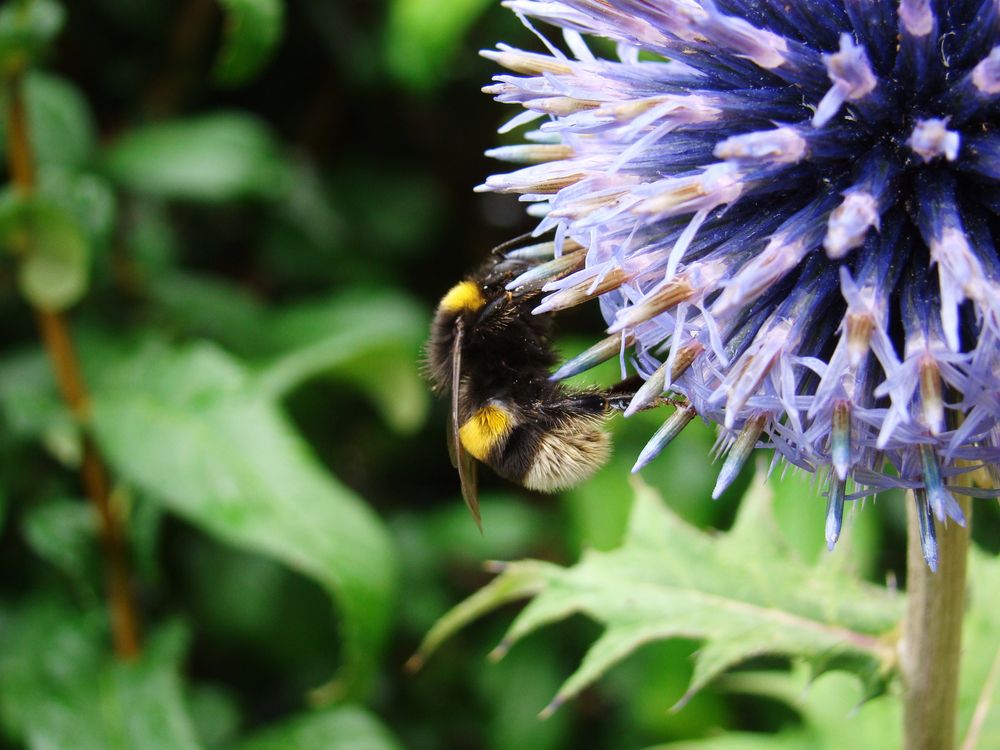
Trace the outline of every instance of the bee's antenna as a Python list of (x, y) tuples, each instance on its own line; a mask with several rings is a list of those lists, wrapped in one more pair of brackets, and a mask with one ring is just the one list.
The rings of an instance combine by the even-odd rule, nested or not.
[(533, 239), (533, 233), (530, 231), (521, 234), (496, 246), (491, 250), (491, 254), (495, 255), (504, 253), (504, 252), (529, 239)]

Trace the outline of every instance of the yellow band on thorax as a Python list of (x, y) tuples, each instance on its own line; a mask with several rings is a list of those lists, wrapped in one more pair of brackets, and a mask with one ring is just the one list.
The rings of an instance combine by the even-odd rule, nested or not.
[(488, 405), (479, 409), (459, 428), (459, 438), (466, 451), (479, 461), (485, 461), (492, 448), (499, 442), (505, 438), (514, 425), (511, 415), (501, 407), (494, 405)]
[(476, 283), (466, 280), (457, 284), (448, 291), (439, 303), (439, 310), (447, 312), (460, 312), (464, 310), (476, 311), (486, 303), (482, 292)]

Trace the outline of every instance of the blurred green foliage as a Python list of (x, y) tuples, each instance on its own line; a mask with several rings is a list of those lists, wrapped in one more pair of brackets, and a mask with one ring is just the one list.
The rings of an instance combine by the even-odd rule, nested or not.
[[(762, 657), (755, 641), (712, 625), (708, 607), (699, 628), (666, 605), (658, 614), (683, 639), (627, 638), (596, 662), (592, 643), (611, 643), (594, 622), (579, 616), (536, 631), (538, 611), (559, 594), (537, 577), (520, 593), (537, 595), (530, 631), (498, 664), (487, 660), (512, 612), (493, 614), (458, 633), (415, 675), (402, 667), (437, 620), (462, 598), (507, 585), (483, 571), (483, 561), (536, 558), (558, 583), (599, 560), (630, 559), (631, 462), (664, 415), (650, 412), (615, 427), (616, 455), (594, 480), (558, 498), (532, 496), (483, 474), (483, 537), (467, 517), (444, 446), (444, 406), (432, 404), (419, 370), (420, 349), (436, 297), (497, 244), (530, 228), (516, 203), (470, 192), (493, 167), (477, 156), (496, 141), (495, 129), (508, 115), (477, 91), (494, 72), (475, 52), (500, 40), (532, 47), (537, 41), (497, 4), (476, 0), (149, 0), (8, 0), (0, 10), (0, 106), (9, 113), (16, 85), (23, 93), (35, 180), (31, 191), (16, 188), (10, 167), (0, 194), (0, 679), (0, 748), (299, 750), (632, 748), (685, 741), (684, 747), (808, 747), (826, 728), (851, 722), (854, 746), (893, 742), (892, 699), (881, 697), (847, 719), (862, 692), (845, 673), (824, 674), (802, 704), (803, 673), (786, 669), (792, 648)], [(737, 555), (753, 556), (782, 593), (781, 608), (810, 612), (903, 570), (901, 497), (891, 495), (856, 515), (832, 560), (822, 549), (822, 502), (809, 479), (773, 481), (773, 522), (785, 541), (779, 557), (750, 533)], [(673, 512), (645, 497), (646, 533), (661, 528), (663, 540), (645, 538), (641, 564), (712, 575), (704, 550), (725, 547), (691, 527), (732, 527), (748, 475), (713, 504), (712, 430), (698, 421), (642, 474)], [(124, 520), (143, 632), (143, 654), (131, 663), (113, 657), (98, 521), (78, 481), (90, 434), (111, 470), (111, 508)], [(89, 392), (84, 423), (63, 403), (35, 322), (39, 309), (65, 314)], [(999, 624), (987, 608), (971, 616), (963, 727), (980, 701)], [(667, 713), (694, 681), (702, 688), (712, 647), (727, 654), (716, 666), (750, 658), (747, 672), (701, 690), (677, 713)], [(593, 310), (565, 317), (563, 350), (578, 351), (602, 327)], [(588, 614), (620, 635), (635, 625), (604, 591)], [(982, 554), (973, 577), (980, 602), (997, 590), (996, 562)], [(537, 717), (584, 658), (569, 703), (543, 722)], [(838, 586), (806, 593), (806, 572), (825, 566)], [(980, 541), (995, 540), (996, 510), (985, 510)], [(582, 381), (611, 382), (619, 376), (614, 361)], [(10, 154), (18, 136), (3, 117), (0, 144)], [(861, 653), (853, 667), (875, 681), (871, 660)], [(603, 582), (628, 595), (628, 579)], [(982, 736), (996, 739), (995, 714)]]

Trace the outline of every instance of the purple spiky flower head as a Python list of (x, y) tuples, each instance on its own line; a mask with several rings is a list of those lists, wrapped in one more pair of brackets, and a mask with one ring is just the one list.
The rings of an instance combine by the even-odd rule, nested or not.
[[(504, 46), (485, 54), (515, 74), (499, 75), (485, 91), (525, 109), (504, 128), (535, 122), (526, 144), (495, 149), (492, 156), (529, 165), (488, 179), (480, 190), (519, 193), (540, 221), (535, 234), (553, 231), (553, 259), (511, 285), (548, 280), (540, 313), (598, 298), (610, 335), (555, 373), (564, 378), (624, 351), (645, 381), (626, 414), (650, 405), (667, 389), (686, 397), (639, 456), (639, 469), (697, 415), (721, 425), (720, 449), (726, 452), (715, 495), (731, 482), (756, 445), (775, 448), (775, 458), (826, 475), (828, 484), (827, 538), (831, 547), (839, 535), (844, 502), (892, 486), (913, 489), (920, 514), (925, 558), (933, 568), (937, 555), (932, 517), (964, 524), (953, 478), (972, 467), (1000, 460), (1000, 48), (1000, 4), (995, 0), (510, 0), (506, 5), (526, 21), (537, 19), (563, 29), (562, 49), (544, 38), (548, 53), (531, 53)], [(583, 35), (615, 42), (616, 59), (595, 55)]]

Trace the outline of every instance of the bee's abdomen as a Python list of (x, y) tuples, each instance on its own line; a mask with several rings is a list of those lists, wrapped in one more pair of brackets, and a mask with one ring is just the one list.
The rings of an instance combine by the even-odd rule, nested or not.
[(539, 441), (538, 447), (530, 466), (522, 481), (523, 485), (529, 489), (545, 492), (554, 492), (570, 488), (579, 484), (590, 477), (607, 462), (611, 454), (610, 436), (600, 426), (591, 424), (585, 429), (568, 428), (564, 430), (546, 433)]
[(515, 427), (515, 422), (511, 411), (500, 402), (490, 402), (476, 410), (459, 428), (459, 438), (466, 451), (476, 459), (492, 465), (491, 458), (502, 451)]
[(610, 436), (603, 430), (603, 420), (594, 416), (574, 414), (559, 420), (546, 420), (538, 424), (526, 424), (513, 430), (507, 439), (496, 448), (486, 461), (497, 473), (530, 489), (543, 492), (555, 492), (578, 485), (592, 475), (607, 462), (611, 453)]

